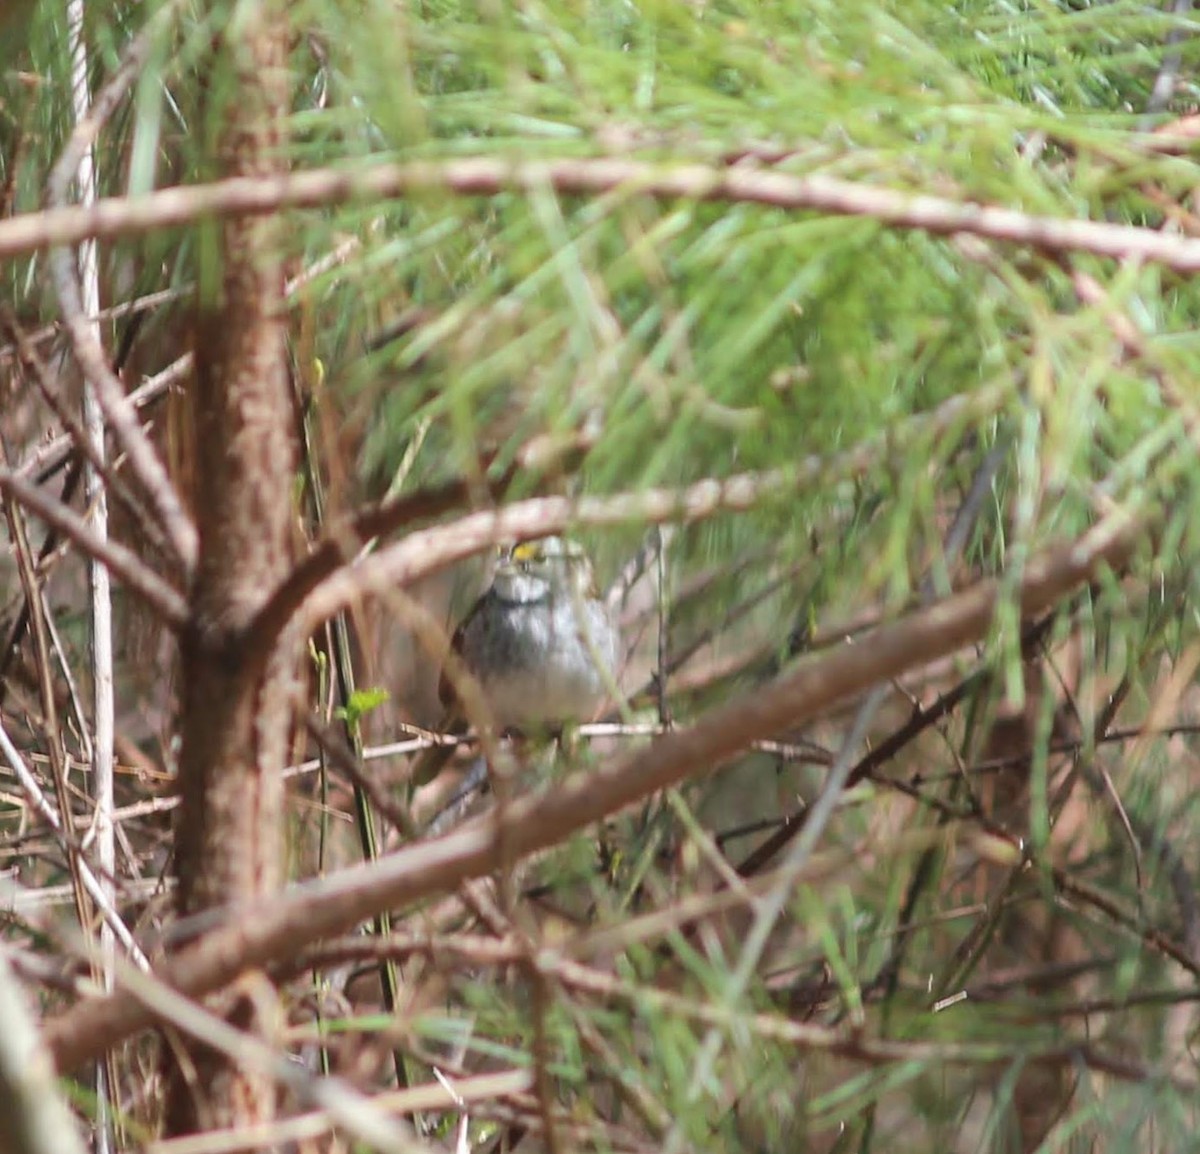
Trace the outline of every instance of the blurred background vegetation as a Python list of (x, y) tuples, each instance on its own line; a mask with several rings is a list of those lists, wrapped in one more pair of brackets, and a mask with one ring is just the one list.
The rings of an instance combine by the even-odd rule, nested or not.
[[(633, 720), (659, 719), (654, 674), (679, 725), (767, 680), (796, 659), (986, 574), (1015, 574), (1039, 547), (1074, 539), (1106, 509), (1126, 506), (1153, 528), (1132, 564), (1032, 623), (1006, 603), (988, 642), (893, 684), (855, 758), (903, 730), (918, 709), (954, 702), (847, 792), (744, 991), (730, 989), (752, 910), (743, 903), (654, 932), (631, 919), (729, 888), (731, 874), (812, 801), (855, 721), (857, 702), (679, 791), (540, 862), (525, 909), (547, 938), (615, 944), (592, 960), (634, 991), (623, 1001), (557, 983), (540, 1026), (524, 979), (462, 960), (436, 975), (414, 968), (402, 1032), (419, 1058), (460, 1072), (528, 1063), (544, 1031), (570, 1150), (1181, 1150), (1195, 1148), (1197, 985), (1196, 719), (1197, 295), (1189, 279), (1157, 265), (904, 231), (858, 217), (637, 195), (564, 196), (549, 187), (474, 197), (436, 193), (288, 214), (289, 320), (298, 403), (313, 428), (309, 469), (324, 480), (333, 512), (456, 478), (496, 478), (538, 437), (583, 438), (588, 448), (553, 475), (518, 476), (506, 493), (614, 494), (814, 461), (803, 486), (779, 485), (755, 506), (667, 534), (664, 566), (635, 581), (623, 602)], [(1200, 172), (1186, 139), (1200, 51), (1189, 6), (1104, 2), (715, 2), (668, 0), (299, 0), (291, 5), (293, 110), (287, 149), (294, 170), (476, 156), (516, 160), (611, 157), (818, 175), (1064, 220), (1114, 221), (1192, 237)], [(212, 40), (247, 4), (182, 2), (97, 144), (102, 195), (121, 196), (212, 177), (214, 128), (236, 75)], [(0, 180), (5, 215), (34, 212), (71, 122), (63, 4), (7, 5), (1, 27)], [(203, 275), (204, 227), (186, 225), (101, 246), (103, 307), (145, 302), (102, 326), (131, 387), (189, 350), (192, 285)], [(122, 619), (118, 699), (125, 804), (170, 792), (173, 663), (153, 624), (133, 610)], [(356, 617), (358, 683), (391, 691), (364, 722), (369, 744), (395, 739), (400, 721), (431, 722), (436, 670), (382, 604)], [(327, 1040), (336, 1068), (368, 1085), (384, 1082), (390, 1036), (369, 991), (338, 971), (337, 1009), (311, 1019), (312, 988), (295, 990), (292, 1048)], [(323, 786), (301, 774), (293, 788), (295, 873), (355, 858), (348, 785), (332, 772)], [(34, 887), (64, 879), (57, 847), (28, 832), (19, 793), (4, 777), (1, 863)], [(159, 3), (88, 0), (85, 27), (97, 86)], [(55, 425), (7, 346), (0, 350), (5, 434), (18, 458)], [(3, 295), (35, 334), (57, 317), (41, 253), (3, 264)], [(754, 1012), (904, 1046), (836, 1057), (754, 1026)], [(637, 524), (582, 532), (610, 583), (654, 535)], [(122, 829), (147, 878), (164, 869), (170, 817), (133, 810)], [(67, 557), (50, 586), (70, 652), (81, 652), (79, 573)], [(538, 1115), (519, 1097), (471, 1115), (478, 1149)], [(189, 419), (185, 387), (153, 409), (155, 429), (178, 477), (190, 468), (172, 428)], [(419, 591), (449, 624), (478, 586), (470, 571)], [(121, 1110), (135, 1123), (154, 1116), (134, 1046), (128, 1048)], [(4, 710), (37, 741), (21, 659), (7, 665)], [(732, 1016), (712, 1051), (703, 1014), (636, 994), (644, 987)], [(74, 386), (60, 335), (45, 331), (42, 355)], [(5, 937), (30, 954), (47, 947), (15, 914)], [(580, 758), (610, 757), (636, 738), (607, 736)], [(129, 908), (151, 924), (163, 911), (130, 889)], [(950, 524), (968, 504), (965, 543), (948, 551)], [(402, 781), (405, 759), (378, 759), (381, 781)], [(21, 593), (8, 565), (2, 569), (10, 621)], [(450, 1115), (424, 1119), (441, 1140)], [(317, 532), (297, 500), (298, 531)]]

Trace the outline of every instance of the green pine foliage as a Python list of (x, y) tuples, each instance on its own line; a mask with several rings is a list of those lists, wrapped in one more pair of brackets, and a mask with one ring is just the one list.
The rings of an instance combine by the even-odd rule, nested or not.
[[(783, 473), (754, 506), (681, 528), (668, 545), (669, 651), (733, 668), (672, 692), (671, 715), (683, 725), (859, 628), (985, 576), (1000, 575), (1007, 595), (987, 643), (895, 693), (871, 730), (872, 746), (965, 678), (964, 702), (845, 796), (745, 989), (732, 987), (751, 913), (654, 929), (643, 921), (699, 893), (711, 850), (733, 871), (763, 838), (814, 799), (854, 720), (849, 708), (765, 751), (564, 847), (523, 881), (566, 907), (563, 952), (607, 970), (621, 991), (598, 994), (551, 972), (547, 1006), (529, 974), (467, 963), (450, 970), (440, 999), (405, 1025), (424, 1058), (453, 1052), (466, 1070), (531, 1064), (545, 1050), (557, 1098), (582, 1128), (562, 1150), (1182, 1150), (1194, 1146), (1196, 972), (1162, 950), (1189, 932), (1188, 878), (1194, 878), (1195, 738), (1186, 731), (1136, 737), (1142, 723), (1182, 727), (1195, 712), (1197, 452), (1200, 300), (1189, 277), (1157, 265), (906, 230), (860, 216), (649, 196), (631, 187), (583, 197), (545, 187), (471, 196), (434, 193), (287, 213), (286, 256), (293, 275), (341, 252), (295, 294), (289, 322), (299, 386), (338, 438), (353, 499), (417, 492), (455, 477), (498, 477), (536, 438), (588, 437), (586, 452), (557, 475), (518, 476), (508, 494), (620, 495), (773, 469)], [(1062, 220), (1090, 220), (1196, 234), (1194, 147), (1168, 148), (1150, 129), (1196, 107), (1194, 20), (1143, 3), (614, 0), (303, 0), (291, 5), (293, 117), (286, 148), (295, 171), (483, 156), (513, 162), (605, 158), (816, 176)], [(212, 55), (213, 33), (235, 26), (249, 0), (187, 2), (99, 139), (104, 196), (210, 179), (220, 107), (238, 96), (235, 54)], [(14, 212), (34, 212), (70, 119), (62, 11), (45, 0), (1, 26), (0, 177)], [(210, 270), (212, 224), (162, 229), (102, 246), (106, 306), (174, 287), (180, 296), (145, 315), (135, 339), (147, 374), (186, 351), (191, 288)], [(1125, 508), (1148, 527), (1133, 563), (1065, 603), (1035, 652), (1044, 676), (1025, 681), (1015, 581), (1039, 549), (1075, 540), (1111, 508)], [(984, 823), (1002, 755), (987, 744), (1001, 708), (1026, 708), (1033, 736), (1021, 856)], [(102, 82), (157, 3), (89, 3), (93, 74)], [(2, 288), (31, 329), (55, 316), (42, 253), (6, 263)], [(635, 518), (619, 528), (580, 527), (608, 578), (643, 544), (649, 527)], [(836, 1055), (762, 1027), (765, 1016), (880, 1044)], [(949, 526), (991, 453), (996, 464), (959, 555), (946, 556)], [(1029, 1078), (1049, 1069), (1066, 1080), (1037, 1092), (1060, 1107), (1030, 1139)], [(1122, 740), (1093, 743), (1090, 727), (1123, 677)], [(1052, 922), (1072, 953), (1030, 953), (1020, 937)], [(1053, 839), (1068, 793), (1084, 830), (1067, 851)], [(1157, 77), (1178, 56), (1178, 80), (1166, 109), (1147, 112)], [(323, 1020), (321, 1038), (379, 1031), (376, 1017)], [(128, 333), (128, 318), (104, 323), (110, 350)], [(637, 625), (652, 656), (657, 625), (652, 610)], [(649, 692), (631, 702), (635, 720), (655, 719)], [(1105, 304), (1081, 299), (1081, 276), (1099, 285)], [(471, 1132), (482, 1141), (498, 1124), (483, 1116)]]

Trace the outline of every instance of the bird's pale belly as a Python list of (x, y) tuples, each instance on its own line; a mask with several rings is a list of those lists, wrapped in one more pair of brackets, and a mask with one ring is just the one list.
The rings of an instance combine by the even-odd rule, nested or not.
[[(527, 612), (510, 611), (502, 628), (492, 630), (491, 644), (504, 648), (506, 672), (499, 676), (489, 676), (485, 670), (476, 671), (498, 728), (526, 730), (558, 727), (565, 723), (591, 720), (607, 698), (617, 659), (615, 636), (606, 620), (598, 619), (581, 629), (576, 617), (560, 604), (554, 614), (546, 614), (544, 605)], [(549, 636), (554, 629), (569, 630), (570, 644)], [(604, 674), (597, 666), (597, 661), (608, 667)]]

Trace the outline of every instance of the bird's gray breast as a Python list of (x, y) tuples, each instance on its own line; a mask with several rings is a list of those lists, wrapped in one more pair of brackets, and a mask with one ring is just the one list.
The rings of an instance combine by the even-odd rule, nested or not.
[(495, 587), (487, 594), (489, 604), (473, 616), (462, 638), (462, 655), (483, 688), (497, 727), (526, 729), (591, 719), (605, 699), (618, 662), (618, 635), (605, 607), (594, 601), (585, 601), (564, 590), (552, 590), (542, 582), (515, 588), (511, 583), (502, 592)]

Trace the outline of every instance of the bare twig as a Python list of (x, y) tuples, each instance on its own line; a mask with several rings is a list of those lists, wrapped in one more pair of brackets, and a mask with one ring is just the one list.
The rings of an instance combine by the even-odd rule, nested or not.
[(329, 1114), (342, 1128), (370, 1148), (397, 1154), (428, 1154), (427, 1146), (417, 1141), (409, 1126), (390, 1119), (376, 1103), (339, 1078), (316, 1077), (285, 1055), (279, 1053), (266, 1042), (229, 1024), (212, 1012), (175, 991), (150, 974), (122, 966), (120, 976), (121, 984), (140, 1004), (153, 1011), (156, 1016), (231, 1058), (237, 1064), (262, 1072), (289, 1089), (310, 1106), (317, 1106)]
[(1171, 13), (1175, 20), (1165, 40), (1165, 51), (1161, 65), (1154, 82), (1143, 119), (1144, 125), (1157, 114), (1165, 110), (1173, 98), (1178, 82), (1182, 59), (1182, 52), (1179, 46), (1187, 35), (1186, 22), (1192, 6), (1191, 0), (1172, 0)]
[[(125, 510), (149, 544), (163, 552), (167, 552), (161, 532), (106, 460), (103, 433), (103, 415), (96, 408), (86, 409), (84, 422), (79, 421), (58, 392), (49, 369), (26, 334), (22, 330), (10, 308), (3, 305), (0, 309), (0, 328), (7, 332), (23, 363), (32, 374), (42, 396), (55, 414), (86, 464), (85, 491), (97, 540), (107, 542), (107, 494), (111, 493)], [(85, 398), (91, 394), (85, 390)]]
[[(36, 448), (15, 471), (22, 478), (43, 481), (71, 457), (76, 441), (70, 434), (63, 434)], [(177, 359), (160, 372), (149, 378), (128, 395), (127, 399), (137, 412), (159, 399), (192, 370), (193, 354), (187, 353)]]
[[(146, 1146), (146, 1154), (238, 1154), (271, 1146), (277, 1147), (319, 1138), (328, 1133), (337, 1124), (329, 1112), (319, 1111), (300, 1115), (268, 1124), (210, 1131), (200, 1134), (158, 1141)], [(444, 1110), (512, 1095), (528, 1090), (531, 1084), (531, 1075), (526, 1069), (497, 1071), (466, 1078), (455, 1078), (452, 1087), (436, 1081), (400, 1090), (375, 1094), (371, 1100), (379, 1109), (398, 1114), (407, 1114)]]
[(100, 540), (87, 523), (70, 509), (9, 469), (0, 466), (0, 489), (74, 543), (88, 556), (102, 561), (126, 589), (140, 598), (171, 628), (180, 629), (188, 621), (188, 606), (185, 598), (151, 569), (132, 551), (118, 542)]
[[(110, 902), (115, 899), (114, 879), (116, 870), (113, 773), (115, 728), (111, 588), (109, 569), (96, 557), (88, 557), (87, 571), (89, 581), (94, 730), (89, 740), (96, 854), (100, 884)], [(73, 419), (65, 423), (84, 456), (84, 491), (97, 541), (109, 541), (107, 491), (115, 479), (106, 464), (104, 415), (94, 387), (85, 386), (83, 396), (83, 428), (76, 433)], [(88, 52), (84, 31), (84, 0), (67, 0), (67, 17), (73, 114), (76, 125), (86, 123), (89, 113)], [(82, 327), (94, 348), (101, 348), (99, 324), (89, 318), (100, 311), (97, 242), (90, 238), (80, 246), (78, 271), (82, 300)], [(117, 1084), (114, 1058), (110, 1052), (96, 1070), (96, 1154), (108, 1154), (113, 1145), (111, 1096)], [(81, 207), (89, 207), (98, 197), (93, 140), (77, 149), (77, 180)], [(100, 924), (98, 966), (103, 989), (111, 992), (116, 961), (115, 937), (106, 920)], [(26, 346), (22, 353), (33, 361), (46, 396), (54, 395), (33, 346)], [(128, 501), (136, 521), (152, 540), (159, 535), (137, 505)], [(62, 407), (62, 418), (70, 412)], [(16, 332), (15, 319), (9, 328)]]
[[(182, 286), (145, 294), (127, 301), (99, 310), (87, 317), (89, 322), (98, 322), (116, 320), (126, 316), (133, 316), (156, 309), (160, 306), (180, 299), (192, 291), (194, 286), (186, 284)], [(27, 333), (25, 338), (35, 347), (54, 338), (60, 332), (57, 323), (48, 323)], [(0, 366), (17, 357), (18, 349), (14, 342), (6, 346), (0, 346)]]
[[(56, 698), (48, 632), (46, 605), (26, 529), (24, 511), (9, 493), (5, 493), (3, 505), (24, 598), (28, 606), (32, 647), (42, 714), (43, 730), (59, 813), (59, 829), (64, 831), (63, 841), (74, 891), (76, 912), (80, 928), (90, 942), (93, 931), (90, 907), (81, 871), (84, 860), (78, 845), (69, 835), (72, 817), (68, 784), (68, 765), (62, 727), (58, 723)], [(7, 454), (0, 445), (0, 468), (8, 467)]]
[[(45, 797), (34, 774), (30, 770), (0, 721), (0, 751), (19, 781), (30, 805), (66, 843), (70, 835), (64, 832), (58, 814)], [(80, 855), (79, 862), (81, 879), (85, 889), (132, 958), (139, 967), (149, 969), (148, 962), (93, 872)]]

